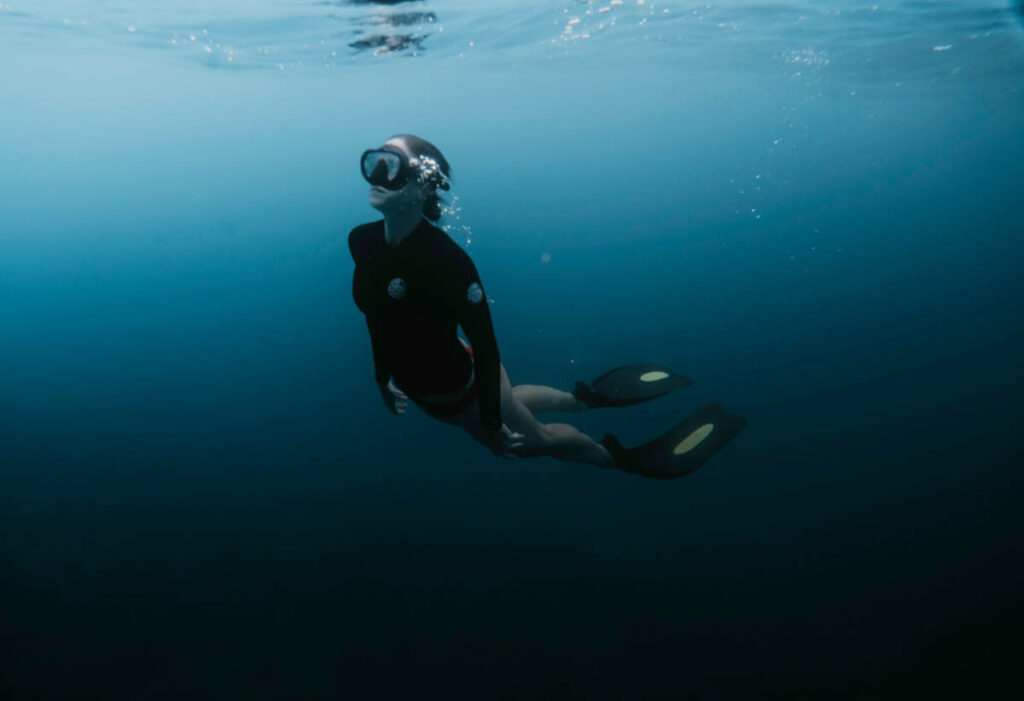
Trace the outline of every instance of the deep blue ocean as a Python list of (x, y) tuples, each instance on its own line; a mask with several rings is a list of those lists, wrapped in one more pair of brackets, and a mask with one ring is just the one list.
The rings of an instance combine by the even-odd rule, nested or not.
[[(505, 0), (176, 2), (5, 0), (0, 5), (0, 697), (5, 699), (652, 698), (1013, 698), (1024, 635), (1024, 327), (1024, 12), (1016, 1)], [(352, 301), (348, 231), (380, 216), (369, 205), (358, 156), (396, 133), (414, 133), (440, 146), (455, 171), (446, 229), (471, 254), (488, 292), (501, 356), (513, 382), (569, 388), (624, 363), (660, 362), (696, 380), (695, 386), (648, 404), (564, 417), (595, 438), (611, 430), (629, 445), (649, 440), (709, 400), (747, 417), (747, 429), (695, 474), (668, 482), (545, 459), (501, 461), (459, 431), (415, 410), (396, 418), (381, 406), (364, 318)]]

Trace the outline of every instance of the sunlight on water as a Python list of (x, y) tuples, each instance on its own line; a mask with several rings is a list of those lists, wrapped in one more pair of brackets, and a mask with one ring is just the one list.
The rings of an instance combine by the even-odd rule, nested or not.
[(434, 58), (516, 65), (572, 58), (617, 62), (668, 61), (694, 69), (777, 70), (799, 72), (830, 71), (846, 80), (880, 80), (1021, 74), (1019, 5), (991, 0), (972, 3), (859, 1), (766, 3), (753, 0), (708, 2), (665, 0), (526, 0), (514, 3), (488, 3), (486, 12), (469, 0), (420, 0), (369, 2), (355, 0), (267, 1), (243, 4), (223, 0), (156, 5), (106, 1), (85, 4), (58, 0), (14, 0), (0, 4), (0, 36), (6, 44), (72, 54), (81, 51), (164, 51), (169, 58), (221, 69), (320, 70), (397, 57)]

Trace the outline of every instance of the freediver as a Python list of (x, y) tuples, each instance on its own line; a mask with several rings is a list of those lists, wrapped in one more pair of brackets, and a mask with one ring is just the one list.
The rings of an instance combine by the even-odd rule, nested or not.
[[(349, 234), (349, 246), (354, 261), (353, 294), (356, 304), (365, 315), (372, 346), (376, 381), (386, 409), (395, 414), (404, 414), (410, 399), (433, 418), (461, 427), (498, 457), (551, 457), (565, 461), (619, 469), (652, 478), (674, 478), (693, 471), (740, 432), (746, 419), (726, 413), (718, 404), (708, 404), (652, 442), (627, 450), (610, 433), (599, 443), (567, 423), (540, 423), (535, 415), (556, 411), (575, 413), (594, 408), (625, 406), (653, 399), (692, 383), (661, 365), (632, 365), (614, 369), (589, 384), (579, 382), (572, 392), (536, 385), (511, 385), (500, 358), (484, 288), (471, 258), (443, 231), (431, 223), (441, 220), (440, 192), (450, 190), (452, 172), (446, 157), (432, 144), (414, 135), (395, 135), (379, 148), (365, 151), (361, 158), (362, 175), (370, 183), (369, 202), (385, 218), (355, 227)], [(460, 339), (457, 328), (461, 327), (469, 344)]]

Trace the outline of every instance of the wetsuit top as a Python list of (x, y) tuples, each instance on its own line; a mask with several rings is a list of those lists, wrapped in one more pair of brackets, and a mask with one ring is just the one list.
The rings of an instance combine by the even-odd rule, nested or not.
[[(500, 406), (500, 361), (487, 301), (475, 267), (468, 255), (442, 231), (422, 218), (417, 227), (394, 248), (385, 242), (384, 220), (358, 226), (349, 233), (349, 247), (354, 260), (353, 293), (356, 304), (365, 315), (371, 338), (377, 383), (385, 383), (391, 377), (397, 386), (412, 397), (455, 393), (466, 388), (475, 366), (482, 425), (485, 429), (498, 430), (502, 425)], [(456, 335), (460, 324), (473, 350), (472, 358)]]

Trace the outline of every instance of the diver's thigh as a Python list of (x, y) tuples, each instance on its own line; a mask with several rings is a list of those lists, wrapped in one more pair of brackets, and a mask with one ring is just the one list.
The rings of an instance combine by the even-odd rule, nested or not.
[[(513, 431), (523, 435), (523, 448), (515, 453), (522, 455), (536, 454), (545, 445), (546, 435), (544, 427), (524, 405), (515, 398), (506, 371), (502, 365), (500, 383), (502, 420)], [(453, 418), (476, 440), (486, 445), (486, 433), (481, 425), (479, 402), (479, 397), (468, 410)]]
[(541, 450), (546, 443), (547, 437), (545, 427), (523, 403), (517, 399), (513, 391), (506, 372), (502, 365), (501, 372), (501, 386), (502, 414), (504, 422), (513, 431), (523, 435), (523, 449), (515, 451), (522, 455), (529, 455)]

